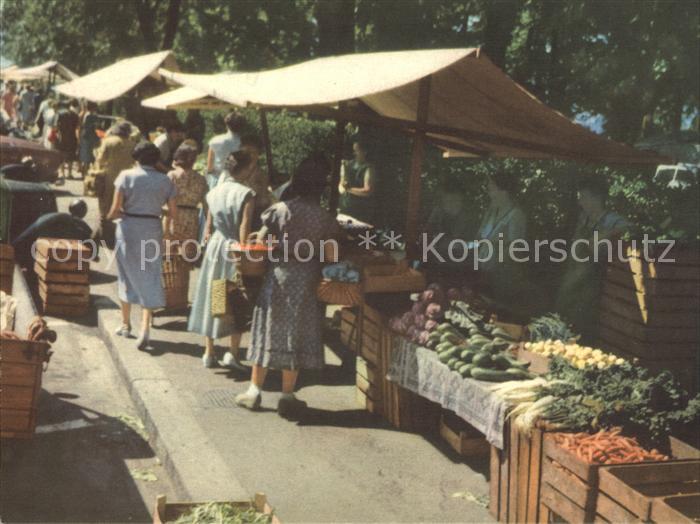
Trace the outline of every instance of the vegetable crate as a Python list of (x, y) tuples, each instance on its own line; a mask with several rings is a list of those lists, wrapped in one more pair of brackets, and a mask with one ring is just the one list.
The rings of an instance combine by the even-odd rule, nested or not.
[(358, 312), (358, 308), (346, 308), (341, 309), (340, 318), (340, 342), (353, 352), (357, 352), (357, 346), (360, 318)]
[[(19, 340), (3, 338), (0, 341), (0, 437), (5, 438), (31, 438), (34, 433), (44, 367), (49, 361), (51, 353), (49, 344), (41, 341)], [(16, 333), (26, 333), (31, 320), (37, 315), (27, 285), (19, 272), (15, 283), (17, 303), (14, 328)]]
[[(669, 522), (664, 516), (665, 508), (661, 511), (661, 515), (654, 516), (654, 506), (664, 505), (664, 501), (658, 499), (675, 495), (690, 496), (700, 496), (700, 460), (691, 460), (687, 461), (678, 461), (607, 466), (599, 471), (599, 490), (595, 513), (609, 522), (630, 522), (640, 520), (646, 522)], [(684, 519), (672, 520), (672, 522), (691, 522), (688, 517)]]
[(504, 450), (492, 446), (490, 464), (490, 512), (499, 522), (535, 523), (540, 521), (540, 494), (543, 452), (543, 440), (545, 433), (539, 429), (533, 429), (529, 435), (523, 435), (507, 422), (504, 432)]
[(89, 274), (89, 260), (92, 255), (92, 250), (78, 240), (40, 238), (37, 242), (37, 254), (35, 260), (34, 270), (38, 277), (39, 293), (42, 300), (43, 313), (63, 317), (85, 316), (88, 312), (90, 301)]
[(1, 290), (8, 294), (12, 293), (14, 266), (14, 250), (12, 246), (8, 244), (0, 244), (0, 290)]
[(653, 500), (651, 511), (651, 518), (653, 522), (664, 523), (690, 523), (700, 521), (700, 494), (689, 494), (687, 495), (680, 495), (658, 498)]
[(382, 342), (380, 347), (381, 357), (379, 366), (382, 379), (382, 387), (383, 413), (386, 420), (397, 429), (414, 432), (422, 432), (427, 433), (434, 432), (438, 427), (441, 410), (441, 406), (397, 385), (386, 378), (392, 358), (395, 345), (399, 336), (392, 333), (388, 329), (384, 329), (382, 335)]
[(180, 255), (175, 254), (163, 258), (162, 267), (162, 283), (165, 294), (166, 303), (164, 309), (170, 311), (175, 310), (186, 309), (188, 305), (190, 270), (191, 266)]
[(425, 275), (417, 270), (401, 265), (384, 266), (374, 265), (370, 265), (363, 268), (362, 285), (363, 293), (415, 292), (424, 290), (427, 285)]
[[(174, 522), (179, 518), (195, 507), (205, 503), (201, 502), (190, 502), (168, 503), (166, 496), (162, 495), (157, 497), (153, 515), (153, 524), (165, 524)], [(271, 524), (280, 524), (280, 520), (276, 516), (267, 501), (266, 495), (261, 493), (257, 493), (252, 501), (228, 501), (224, 503), (230, 504), (236, 508), (244, 511), (253, 508), (258, 512), (270, 516), (270, 520)]]
[(483, 435), (477, 430), (460, 418), (453, 412), (444, 409), (440, 418), (440, 424), (439, 428), (441, 437), (447, 443), (461, 456), (483, 456), (488, 455), (490, 446)]
[(351, 307), (359, 305), (362, 300), (361, 286), (359, 283), (339, 282), (328, 280), (321, 280), (317, 288), (317, 297), (320, 302), (333, 305), (337, 305)]
[[(654, 371), (668, 369), (676, 374), (683, 385), (692, 392), (698, 391), (698, 357), (697, 348), (700, 343), (700, 253), (692, 248), (675, 247), (668, 256), (676, 259), (675, 263), (662, 263), (646, 261), (641, 252), (630, 247), (627, 252), (629, 259), (627, 263), (616, 261), (608, 265), (601, 298), (600, 317), (600, 346), (627, 359), (637, 358), (640, 364)], [(651, 257), (661, 255), (652, 251)]]
[(376, 366), (368, 362), (359, 355), (356, 359), (356, 397), (359, 403), (363, 408), (372, 413), (381, 414), (383, 406), (381, 395), (382, 390), (381, 383), (381, 377)]

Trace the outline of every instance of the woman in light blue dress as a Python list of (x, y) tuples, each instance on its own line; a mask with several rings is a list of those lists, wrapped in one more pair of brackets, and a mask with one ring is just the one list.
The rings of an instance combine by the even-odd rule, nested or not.
[(165, 307), (165, 297), (161, 279), (162, 267), (161, 250), (163, 234), (161, 222), (162, 207), (167, 204), (169, 215), (175, 223), (177, 208), (175, 200), (176, 188), (167, 176), (156, 169), (160, 154), (156, 146), (149, 142), (141, 142), (134, 148), (133, 157), (139, 163), (136, 167), (122, 171), (114, 182), (115, 192), (111, 209), (107, 218), (113, 220), (119, 219), (116, 230), (116, 258), (118, 266), (118, 293), (121, 304), (122, 324), (117, 335), (129, 337), (131, 333), (130, 311), (132, 303), (142, 306), (142, 324), (136, 347), (143, 349), (147, 348), (153, 308)]
[(205, 352), (203, 356), (203, 363), (206, 368), (213, 367), (216, 362), (214, 339), (230, 336), (230, 355), (225, 355), (224, 362), (231, 367), (241, 367), (238, 363), (238, 351), (241, 333), (236, 332), (233, 316), (226, 316), (214, 318), (211, 313), (211, 285), (213, 281), (223, 279), (232, 280), (236, 273), (235, 263), (228, 253), (228, 247), (231, 242), (246, 241), (250, 233), (254, 206), (255, 192), (238, 181), (246, 179), (254, 167), (251, 155), (244, 151), (237, 151), (230, 154), (226, 164), (230, 177), (207, 194), (207, 202), (212, 219), (213, 231), (208, 243), (200, 271), (195, 295), (188, 323), (188, 330), (205, 336)]

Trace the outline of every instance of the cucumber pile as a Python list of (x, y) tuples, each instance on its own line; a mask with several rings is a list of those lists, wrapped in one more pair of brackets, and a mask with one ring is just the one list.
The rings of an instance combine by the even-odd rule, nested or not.
[(484, 321), (483, 317), (469, 308), (466, 303), (457, 301), (452, 303), (445, 315), (446, 322), (439, 325), (429, 336), (427, 345), (436, 351), (440, 361), (465, 378), (494, 382), (530, 379), (534, 377), (527, 369), (529, 363), (521, 362), (507, 354), (506, 350), (515, 342), (507, 332)]

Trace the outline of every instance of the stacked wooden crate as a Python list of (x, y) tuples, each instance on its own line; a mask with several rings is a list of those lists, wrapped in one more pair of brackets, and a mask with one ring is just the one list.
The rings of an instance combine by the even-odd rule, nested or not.
[(461, 456), (470, 457), (489, 455), (490, 446), (482, 433), (451, 411), (443, 409), (440, 419), (439, 431), (442, 438), (456, 452)]
[[(697, 349), (700, 344), (700, 256), (697, 250), (677, 247), (667, 257), (675, 258), (675, 262), (648, 262), (640, 250), (628, 249), (629, 262), (616, 261), (608, 265), (602, 292), (600, 314), (600, 348), (628, 359), (638, 359), (639, 363), (655, 373), (667, 369), (674, 373), (684, 386), (692, 392), (698, 391), (698, 367), (700, 363)], [(651, 257), (658, 257), (661, 253), (652, 252)]]
[(90, 303), (89, 271), (92, 252), (90, 247), (77, 240), (40, 238), (37, 242), (37, 246), (34, 270), (38, 277), (39, 291), (42, 302), (44, 314), (65, 317), (85, 316), (88, 312)]
[(357, 346), (358, 338), (360, 317), (358, 313), (358, 308), (352, 308), (346, 307), (341, 310), (340, 315), (340, 335), (341, 343), (349, 350), (356, 353), (358, 350)]
[(359, 356), (356, 359), (356, 398), (361, 407), (372, 413), (382, 414), (383, 405), (381, 399), (381, 383), (382, 379), (376, 366)]
[(490, 499), (489, 512), (500, 522), (535, 523), (540, 521), (540, 493), (542, 469), (544, 431), (534, 428), (529, 435), (522, 434), (507, 421), (504, 430), (504, 446), (502, 450), (492, 446), (490, 464)]
[(14, 269), (14, 250), (12, 246), (8, 244), (0, 244), (0, 290), (1, 290), (8, 294), (12, 294), (13, 277)]

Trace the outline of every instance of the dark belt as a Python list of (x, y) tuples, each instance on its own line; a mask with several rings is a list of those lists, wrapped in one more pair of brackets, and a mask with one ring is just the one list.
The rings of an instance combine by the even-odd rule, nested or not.
[(199, 209), (198, 206), (187, 205), (177, 204), (176, 207), (186, 209), (198, 210)]
[(129, 217), (136, 218), (140, 218), (153, 219), (160, 220), (161, 216), (152, 215), (140, 214), (128, 213), (124, 213), (124, 216)]

